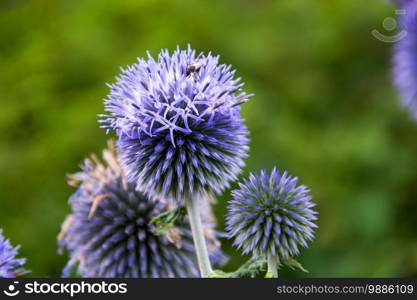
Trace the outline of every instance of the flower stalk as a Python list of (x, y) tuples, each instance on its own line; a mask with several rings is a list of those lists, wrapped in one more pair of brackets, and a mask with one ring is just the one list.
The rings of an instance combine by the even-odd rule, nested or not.
[(270, 254), (268, 254), (267, 257), (268, 273), (268, 277), (273, 278), (278, 278), (278, 272), (279, 260), (278, 256)]
[(193, 237), (196, 254), (200, 271), (201, 278), (208, 278), (212, 271), (211, 263), (210, 262), (206, 243), (202, 224), (201, 219), (198, 203), (194, 199), (186, 198), (185, 202), (188, 214)]

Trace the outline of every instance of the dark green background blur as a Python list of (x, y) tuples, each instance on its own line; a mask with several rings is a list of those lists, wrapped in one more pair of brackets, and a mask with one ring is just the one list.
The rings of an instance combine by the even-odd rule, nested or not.
[[(374, 28), (387, 35), (395, 33), (383, 31), (382, 20), (395, 15), (393, 6), (378, 0), (303, 0), (255, 1), (135, 0), (123, 1), (73, 0), (0, 0), (0, 226), (13, 243), (22, 245), (21, 255), (28, 258), (27, 268), (32, 270), (31, 277), (58, 276), (67, 258), (56, 253), (56, 237), (65, 216), (69, 211), (67, 200), (73, 189), (66, 185), (66, 174), (77, 171), (79, 164), (86, 155), (101, 151), (107, 140), (104, 130), (98, 128), (96, 115), (103, 112), (102, 100), (108, 92), (105, 82), (113, 82), (121, 66), (126, 67), (149, 50), (155, 55), (162, 48), (186, 47), (188, 42), (199, 51), (210, 51), (221, 56), (221, 61), (232, 64), (246, 83), (246, 90), (257, 95), (242, 108), (251, 134), (251, 149), (244, 174), (275, 165), (290, 172), (311, 188), (320, 216), (317, 238), (299, 258), (311, 274), (287, 270), (282, 272), (283, 276), (344, 277), (359, 276), (417, 276), (417, 124), (400, 104), (390, 78), (391, 45), (378, 41), (370, 33)], [(233, 270), (245, 259), (226, 240), (223, 248), (232, 258), (226, 270)], [(219, 229), (223, 228), (225, 209), (231, 191), (226, 191), (216, 207)]]

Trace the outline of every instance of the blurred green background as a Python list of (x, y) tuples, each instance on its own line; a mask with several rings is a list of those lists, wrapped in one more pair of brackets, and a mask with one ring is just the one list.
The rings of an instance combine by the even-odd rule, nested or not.
[[(0, 225), (13, 244), (21, 244), (21, 255), (28, 258), (27, 266), (35, 277), (57, 277), (67, 258), (56, 253), (56, 237), (63, 219), (69, 212), (67, 200), (73, 189), (66, 185), (66, 174), (77, 171), (79, 164), (87, 154), (101, 152), (107, 138), (104, 131), (98, 128), (96, 114), (103, 113), (102, 100), (108, 92), (105, 82), (113, 82), (121, 67), (130, 64), (147, 50), (156, 55), (161, 48), (185, 47), (189, 43), (198, 50), (220, 54), (222, 61), (233, 65), (246, 83), (246, 90), (257, 95), (242, 107), (251, 134), (251, 149), (244, 174), (275, 165), (290, 172), (311, 188), (320, 216), (317, 238), (300, 258), (310, 274), (287, 270), (282, 272), (283, 276), (342, 277), (363, 276), (417, 276), (417, 126), (406, 109), (402, 108), (390, 77), (391, 45), (378, 41), (369, 33), (375, 28), (386, 35), (381, 22), (387, 17), (394, 16), (394, 7), (383, 1), (339, 0), (281, 0), (277, 1), (225, 0), (206, 1), (184, 0), (169, 1), (157, 0), (100, 1), (96, 0), (0, 0)], [(223, 248), (231, 257), (227, 270), (233, 270), (248, 257), (242, 257), (226, 240)], [(224, 224), (225, 207), (231, 191), (226, 191), (216, 207), (220, 230)]]

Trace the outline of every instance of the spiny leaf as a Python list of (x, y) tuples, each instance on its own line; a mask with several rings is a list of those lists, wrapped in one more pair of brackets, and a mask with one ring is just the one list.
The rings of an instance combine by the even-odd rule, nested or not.
[(293, 258), (287, 258), (285, 259), (281, 259), (281, 263), (289, 267), (293, 270), (298, 269), (306, 273), (309, 273), (309, 271), (302, 266), (302, 264), (295, 259)]
[(226, 272), (219, 270), (215, 270), (211, 273), (209, 277), (212, 278), (252, 278), (256, 277), (259, 273), (265, 272), (267, 268), (267, 263), (265, 259), (261, 258), (262, 259), (256, 258), (252, 258), (240, 267), (240, 268), (233, 272)]

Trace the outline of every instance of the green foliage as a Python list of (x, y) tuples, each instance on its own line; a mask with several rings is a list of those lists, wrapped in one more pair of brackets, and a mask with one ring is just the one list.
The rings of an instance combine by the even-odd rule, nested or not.
[(186, 209), (184, 206), (180, 206), (164, 212), (160, 214), (153, 218), (151, 222), (155, 224), (157, 227), (157, 234), (167, 234), (170, 228), (172, 228), (177, 221), (181, 221), (182, 219), (186, 214)]
[(296, 270), (297, 269), (302, 271), (306, 273), (309, 273), (309, 271), (303, 267), (301, 263), (297, 260), (294, 258), (287, 258), (285, 259), (281, 259), (280, 262), (280, 266), (287, 266), (291, 268), (292, 270)]
[[(417, 125), (406, 109), (402, 108), (391, 84), (390, 71), (391, 45), (376, 40), (370, 33), (375, 28), (386, 34), (381, 23), (386, 17), (395, 16), (393, 7), (383, 1), (323, 0), (287, 0), (273, 1), (223, 0), (203, 1), (187, 0), (67, 1), (45, 0), (1, 0), (0, 5), (0, 226), (14, 244), (21, 244), (21, 255), (28, 258), (27, 268), (32, 270), (31, 277), (59, 276), (67, 258), (56, 254), (56, 238), (69, 207), (66, 201), (74, 190), (65, 184), (66, 174), (78, 171), (78, 166), (89, 153), (99, 153), (106, 144), (107, 136), (98, 126), (96, 114), (103, 113), (102, 99), (108, 92), (105, 82), (113, 82), (121, 67), (133, 63), (137, 56), (145, 56), (148, 49), (155, 54), (162, 48), (185, 47), (188, 42), (199, 51), (210, 51), (221, 55), (221, 61), (232, 64), (246, 83), (246, 91), (255, 93), (255, 97), (241, 108), (251, 133), (250, 156), (246, 161), (245, 174), (275, 165), (299, 176), (301, 181), (310, 187), (320, 215), (317, 237), (299, 259), (310, 270), (309, 277), (417, 276)], [(225, 239), (222, 246), (231, 258), (226, 271), (236, 270), (246, 259)], [(231, 194), (226, 191), (215, 207), (219, 230), (223, 230), (225, 209)], [(285, 268), (279, 271), (281, 277), (306, 276), (302, 272)]]
[(213, 278), (254, 278), (265, 272), (267, 269), (267, 263), (265, 259), (252, 258), (246, 262), (234, 272), (226, 272), (219, 270), (214, 270), (213, 273), (208, 277)]

